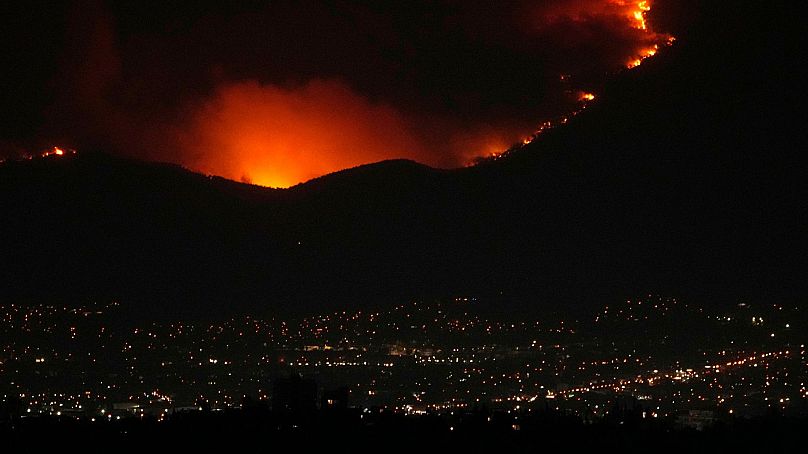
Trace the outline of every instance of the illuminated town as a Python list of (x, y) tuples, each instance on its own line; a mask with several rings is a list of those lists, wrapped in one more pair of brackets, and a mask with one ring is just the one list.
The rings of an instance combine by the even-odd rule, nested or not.
[(636, 415), (699, 428), (720, 420), (776, 414), (805, 415), (808, 410), (806, 347), (793, 327), (804, 322), (805, 314), (792, 307), (739, 305), (721, 313), (710, 313), (674, 299), (650, 295), (607, 307), (587, 320), (571, 320), (553, 316), (533, 321), (498, 321), (480, 316), (475, 298), (459, 298), (442, 302), (413, 302), (378, 312), (340, 312), (292, 321), (242, 317), (211, 324), (159, 323), (129, 326), (116, 317), (122, 306), (116, 303), (76, 307), (2, 305), (2, 345), (0, 367), (3, 398), (18, 401), (24, 418), (50, 416), (96, 421), (115, 418), (168, 418), (176, 412), (240, 408), (247, 402), (263, 402), (272, 408), (275, 382), (298, 376), (316, 384), (316, 391), (307, 396), (312, 406), (326, 408), (335, 401), (324, 398), (341, 389), (346, 392), (339, 405), (367, 411), (388, 411), (409, 415), (436, 414), (453, 415), (483, 409), (514, 415), (532, 411), (551, 411), (589, 421)]

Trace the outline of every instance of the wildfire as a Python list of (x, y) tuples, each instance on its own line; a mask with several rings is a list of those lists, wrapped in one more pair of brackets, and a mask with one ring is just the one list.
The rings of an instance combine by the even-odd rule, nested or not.
[(72, 149), (65, 149), (55, 146), (41, 153), (40, 152), (40, 157), (44, 158), (50, 156), (63, 156), (69, 154), (76, 154), (76, 151)]
[(421, 142), (409, 130), (407, 119), (389, 106), (373, 103), (339, 81), (318, 80), (301, 87), (288, 88), (249, 81), (222, 86), (214, 98), (198, 113), (186, 134), (189, 148), (201, 143), (216, 149), (217, 153), (204, 154), (185, 164), (191, 168), (209, 174), (216, 174), (264, 186), (287, 187), (332, 172), (396, 156), (414, 159), (427, 155)]
[(637, 57), (628, 62), (626, 66), (629, 70), (642, 64), (644, 60), (651, 57), (655, 55), (658, 49), (657, 44), (652, 48), (641, 51), (640, 56)]
[(648, 30), (647, 25), (645, 19), (645, 14), (651, 9), (647, 1), (641, 1), (636, 4), (637, 9), (632, 12), (633, 17), (636, 22), (635, 27), (642, 30)]
[[(650, 38), (659, 42), (664, 41), (664, 45), (671, 46), (676, 39), (672, 36), (659, 34), (650, 29), (646, 21), (646, 14), (652, 9), (650, 4), (647, 0), (634, 3), (630, 14), (630, 18), (634, 24), (633, 27), (649, 35)], [(641, 65), (643, 61), (655, 55), (659, 49), (660, 44), (658, 43), (649, 48), (639, 51), (638, 55), (632, 56), (630, 60), (626, 63), (626, 68), (631, 69)], [(629, 6), (626, 2), (622, 2), (618, 3), (622, 6)]]
[(32, 152), (23, 152), (7, 158), (0, 157), (0, 164), (3, 164), (8, 161), (19, 161), (39, 159), (54, 156), (60, 157), (64, 156), (77, 154), (76, 150), (72, 149), (55, 146), (42, 151)]
[(618, 7), (622, 10), (624, 10), (627, 17), (633, 24), (632, 26), (637, 29), (646, 31), (648, 30), (648, 26), (646, 22), (645, 14), (651, 10), (651, 6), (648, 0), (636, 2), (623, 0), (610, 0), (611, 4)]
[(585, 92), (581, 92), (579, 95), (579, 101), (585, 102), (589, 101), (593, 101), (596, 97), (594, 94)]
[[(660, 48), (660, 47), (657, 43), (651, 47), (640, 51), (638, 56), (632, 58), (626, 65), (627, 68), (630, 69), (634, 68), (642, 64), (643, 61), (656, 55)], [(674, 42), (676, 38), (669, 36), (664, 44), (667, 46), (671, 46)]]
[[(178, 147), (184, 150), (182, 164), (197, 171), (272, 187), (286, 187), (338, 170), (394, 157), (411, 159), (438, 167), (453, 167), (463, 162), (472, 164), (484, 160), (495, 160), (534, 141), (537, 137), (570, 122), (598, 99), (598, 94), (575, 86), (576, 74), (564, 72), (559, 77), (565, 94), (564, 108), (530, 127), (522, 123), (491, 126), (480, 124), (469, 127), (457, 124), (453, 118), (440, 118), (438, 124), (424, 128), (421, 117), (414, 117), (407, 111), (366, 96), (347, 81), (328, 79), (313, 79), (299, 85), (288, 85), (250, 80), (223, 82), (205, 102), (197, 105), (188, 121), (180, 127)], [(673, 42), (671, 37), (656, 32), (651, 18), (652, 0), (566, 0), (535, 7), (541, 18), (532, 13), (520, 19), (538, 27), (524, 33), (566, 33), (583, 30), (599, 33), (618, 34), (620, 47), (605, 45), (608, 69), (634, 68)], [(575, 72), (574, 60), (571, 68), (559, 68), (563, 71)], [(442, 147), (445, 153), (441, 156), (432, 149)], [(438, 145), (433, 137), (442, 137)]]
[[(658, 33), (652, 30), (646, 20), (646, 15), (651, 9), (651, 3), (647, 0), (636, 2), (621, 0), (610, 0), (611, 5), (619, 7), (621, 11), (624, 11), (633, 28), (639, 30), (648, 37), (647, 42), (657, 42), (651, 46), (640, 50), (626, 63), (626, 69), (631, 69), (641, 65), (647, 59), (656, 55), (660, 49), (660, 45), (671, 46), (676, 39), (672, 36)], [(522, 139), (517, 146), (499, 153), (493, 153), (489, 159), (498, 159), (505, 156), (513, 150), (529, 144), (535, 140), (541, 134), (559, 125), (566, 124), (570, 118), (579, 114), (587, 107), (587, 103), (595, 100), (597, 95), (584, 91), (578, 91), (577, 98), (581, 104), (579, 108), (558, 119), (541, 123), (533, 134)], [(565, 82), (571, 79), (571, 75), (563, 74), (559, 78)]]
[[(302, 79), (296, 85), (247, 78), (219, 83), (212, 93), (192, 107), (169, 136), (170, 145), (180, 149), (180, 163), (193, 170), (272, 187), (288, 187), (324, 174), (359, 165), (395, 157), (411, 159), (438, 167), (453, 167), (479, 158), (496, 159), (535, 140), (537, 136), (574, 120), (575, 116), (599, 100), (595, 84), (586, 87), (576, 86), (576, 77), (593, 82), (591, 74), (577, 74), (577, 71), (591, 71), (589, 64), (579, 65), (577, 49), (583, 45), (588, 52), (604, 52), (597, 60), (599, 74), (636, 67), (673, 42), (673, 38), (655, 31), (651, 0), (564, 0), (544, 3), (519, 16), (518, 31), (537, 44), (561, 38), (575, 50), (570, 59), (546, 67), (558, 68), (563, 99), (558, 106), (548, 105), (547, 111), (553, 112), (532, 125), (506, 118), (472, 124), (456, 119), (453, 112), (435, 112), (435, 123), (426, 124), (426, 116), (412, 112), (407, 102), (402, 109), (384, 96), (366, 96), (361, 83), (326, 78)], [(70, 152), (56, 147), (42, 155), (62, 156)], [(471, 99), (460, 104), (472, 106), (478, 101)], [(613, 43), (607, 42), (608, 37), (616, 37)]]

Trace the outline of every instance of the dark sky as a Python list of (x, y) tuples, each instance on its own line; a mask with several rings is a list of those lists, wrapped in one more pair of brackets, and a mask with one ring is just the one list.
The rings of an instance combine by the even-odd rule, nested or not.
[(674, 29), (685, 8), (672, 0), (656, 0), (646, 15), (648, 30), (641, 30), (634, 15), (639, 2), (614, 0), (384, 2), (372, 1), (221, 2), (81, 0), (70, 2), (4, 2), (2, 8), (3, 33), (0, 102), (0, 154), (9, 155), (33, 152), (53, 145), (102, 150), (145, 159), (174, 162), (195, 170), (268, 185), (287, 186), (332, 171), (368, 162), (403, 157), (439, 167), (463, 166), (480, 155), (501, 151), (532, 132), (539, 123), (576, 108), (581, 90), (596, 92), (601, 82)]

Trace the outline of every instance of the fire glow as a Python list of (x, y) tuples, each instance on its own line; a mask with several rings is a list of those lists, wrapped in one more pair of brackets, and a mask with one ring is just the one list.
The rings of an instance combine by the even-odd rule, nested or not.
[[(633, 27), (647, 35), (652, 40), (657, 42), (653, 46), (640, 50), (637, 55), (632, 56), (626, 64), (626, 68), (631, 69), (641, 65), (643, 61), (656, 55), (662, 44), (669, 46), (673, 44), (675, 40), (673, 36), (657, 33), (649, 28), (646, 19), (646, 15), (651, 9), (650, 1), (642, 1), (634, 3), (630, 18), (633, 22)], [(627, 6), (627, 2), (617, 2), (622, 6)]]
[(10, 158), (0, 158), (0, 165), (8, 161), (19, 161), (39, 159), (68, 156), (77, 154), (76, 150), (64, 147), (53, 146), (53, 147), (37, 152), (24, 152), (16, 155)]
[[(335, 81), (315, 81), (305, 86), (290, 90), (250, 83), (232, 85), (219, 91), (216, 99), (197, 115), (191, 135), (192, 142), (216, 147), (220, 152), (214, 155), (208, 153), (191, 165), (199, 170), (265, 186), (286, 187), (333, 171), (394, 157), (412, 159), (431, 165), (446, 164), (430, 160), (426, 149), (433, 145), (412, 132), (411, 123), (389, 106), (375, 106), (347, 87)], [(674, 42), (672, 37), (655, 33), (646, 21), (646, 14), (652, 9), (649, 1), (632, 2), (620, 0), (609, 0), (611, 7), (624, 12), (629, 27), (640, 31), (645, 40), (658, 42), (630, 57), (627, 68), (634, 68), (657, 53), (661, 44), (669, 45)], [(466, 139), (462, 146), (476, 151), (470, 156), (497, 159), (507, 148), (508, 140), (501, 134), (495, 139), (489, 134), (462, 134)], [(521, 145), (527, 145), (548, 129), (565, 124), (597, 98), (594, 93), (579, 91), (577, 95), (578, 108), (554, 120), (542, 122), (531, 135), (521, 140)], [(450, 135), (447, 139), (447, 153), (460, 154), (451, 144), (455, 141)], [(470, 143), (470, 136), (477, 143)]]
[(387, 159), (390, 155), (415, 159), (422, 153), (420, 142), (414, 138), (406, 119), (388, 106), (372, 103), (341, 83), (329, 80), (314, 80), (303, 87), (286, 88), (254, 82), (235, 83), (220, 88), (215, 97), (196, 113), (193, 124), (184, 135), (184, 148), (201, 150), (212, 146), (218, 152), (201, 154), (192, 167), (203, 172), (222, 175), (245, 182), (274, 187), (286, 187), (338, 170)]
[[(676, 41), (674, 36), (657, 33), (650, 29), (645, 16), (651, 9), (650, 1), (629, 2), (622, 0), (610, 0), (610, 4), (627, 11), (626, 16), (634, 28), (640, 31), (652, 41), (663, 42), (665, 46), (671, 46)], [(548, 130), (560, 125), (566, 124), (570, 118), (578, 115), (585, 109), (588, 103), (597, 99), (595, 94), (579, 90), (577, 98), (580, 104), (579, 108), (554, 121), (545, 121), (541, 123), (531, 136), (523, 138), (519, 145), (498, 153), (492, 153), (487, 159), (497, 160), (513, 151), (531, 143), (542, 134)], [(651, 47), (640, 50), (636, 56), (632, 56), (625, 66), (629, 70), (641, 65), (643, 61), (656, 55), (660, 48), (660, 43), (655, 43)], [(561, 81), (568, 80), (570, 76), (561, 74)]]
[(32, 159), (35, 157), (45, 158), (52, 157), (64, 157), (77, 154), (77, 151), (74, 149), (63, 147), (54, 146), (50, 148), (37, 154), (27, 156), (27, 159)]
[[(230, 62), (228, 57), (245, 47), (243, 42), (222, 40), (219, 52), (209, 60), (171, 70), (179, 52), (189, 42), (209, 42), (203, 26), (179, 45), (173, 36), (154, 36), (176, 45), (162, 53), (142, 48), (149, 40), (140, 35), (118, 42), (113, 21), (102, 14), (88, 17), (76, 23), (77, 53), (74, 67), (68, 67), (61, 92), (71, 94), (61, 101), (58, 119), (71, 119), (54, 135), (86, 149), (85, 141), (134, 157), (173, 162), (194, 171), (265, 186), (288, 187), (339, 170), (388, 159), (408, 159), (439, 168), (463, 167), (484, 157), (500, 157), (504, 151), (531, 142), (540, 134), (567, 123), (599, 98), (587, 84), (597, 84), (597, 77), (637, 66), (673, 42), (673, 38), (656, 32), (650, 16), (651, 0), (554, 0), (546, 2), (504, 2), (493, 17), (471, 6), (459, 8), (445, 19), (454, 26), (446, 29), (439, 20), (431, 35), (399, 33), (391, 24), (373, 24), (368, 31), (390, 39), (384, 46), (364, 45), (361, 32), (345, 45), (324, 45), (355, 32), (353, 21), (311, 35), (298, 50), (290, 28), (290, 40), (274, 42), (280, 35), (262, 33), (275, 16), (251, 11), (245, 24), (234, 18), (211, 18), (212, 24), (219, 26), (216, 39), (243, 28), (245, 43), (264, 42), (266, 47)], [(478, 47), (491, 47), (480, 55), (490, 65), (471, 75), (481, 64), (443, 60), (456, 46), (443, 47), (443, 32), (459, 43), (460, 55), (477, 55)], [(176, 105), (166, 106), (164, 92), (155, 88), (186, 77), (192, 80)], [(332, 13), (324, 9), (325, 19), (303, 8), (289, 7), (277, 11), (315, 28)], [(362, 63), (359, 67), (328, 63), (341, 58)], [(529, 74), (516, 76), (500, 84), (500, 74)], [(274, 53), (292, 58), (271, 58)], [(266, 64), (266, 60), (285, 63)]]
[(636, 4), (637, 9), (633, 11), (632, 15), (634, 19), (637, 23), (636, 28), (643, 30), (648, 30), (647, 25), (645, 19), (645, 14), (651, 9), (647, 1), (641, 1)]

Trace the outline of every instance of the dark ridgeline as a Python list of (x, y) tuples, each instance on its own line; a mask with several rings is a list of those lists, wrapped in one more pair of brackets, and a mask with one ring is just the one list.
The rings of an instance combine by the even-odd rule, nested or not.
[(799, 24), (796, 15), (779, 5), (735, 5), (731, 8), (701, 4), (694, 23), (673, 32), (680, 37), (677, 44), (635, 70), (614, 76), (587, 113), (506, 158), (467, 169), (440, 172), (408, 161), (389, 161), (339, 172), (284, 191), (263, 189), (194, 174), (173, 166), (135, 162), (81, 150), (78, 156), (0, 165), (1, 240), (0, 287), (7, 302), (122, 300), (144, 317), (198, 316), (245, 311), (307, 312), (453, 294), (492, 296), (502, 310), (540, 311), (561, 306), (582, 310), (600, 304), (602, 298), (654, 291), (702, 301), (779, 298), (794, 302), (806, 293), (804, 233), (805, 203), (805, 128), (798, 122), (803, 95), (797, 75), (799, 41), (788, 38)]

